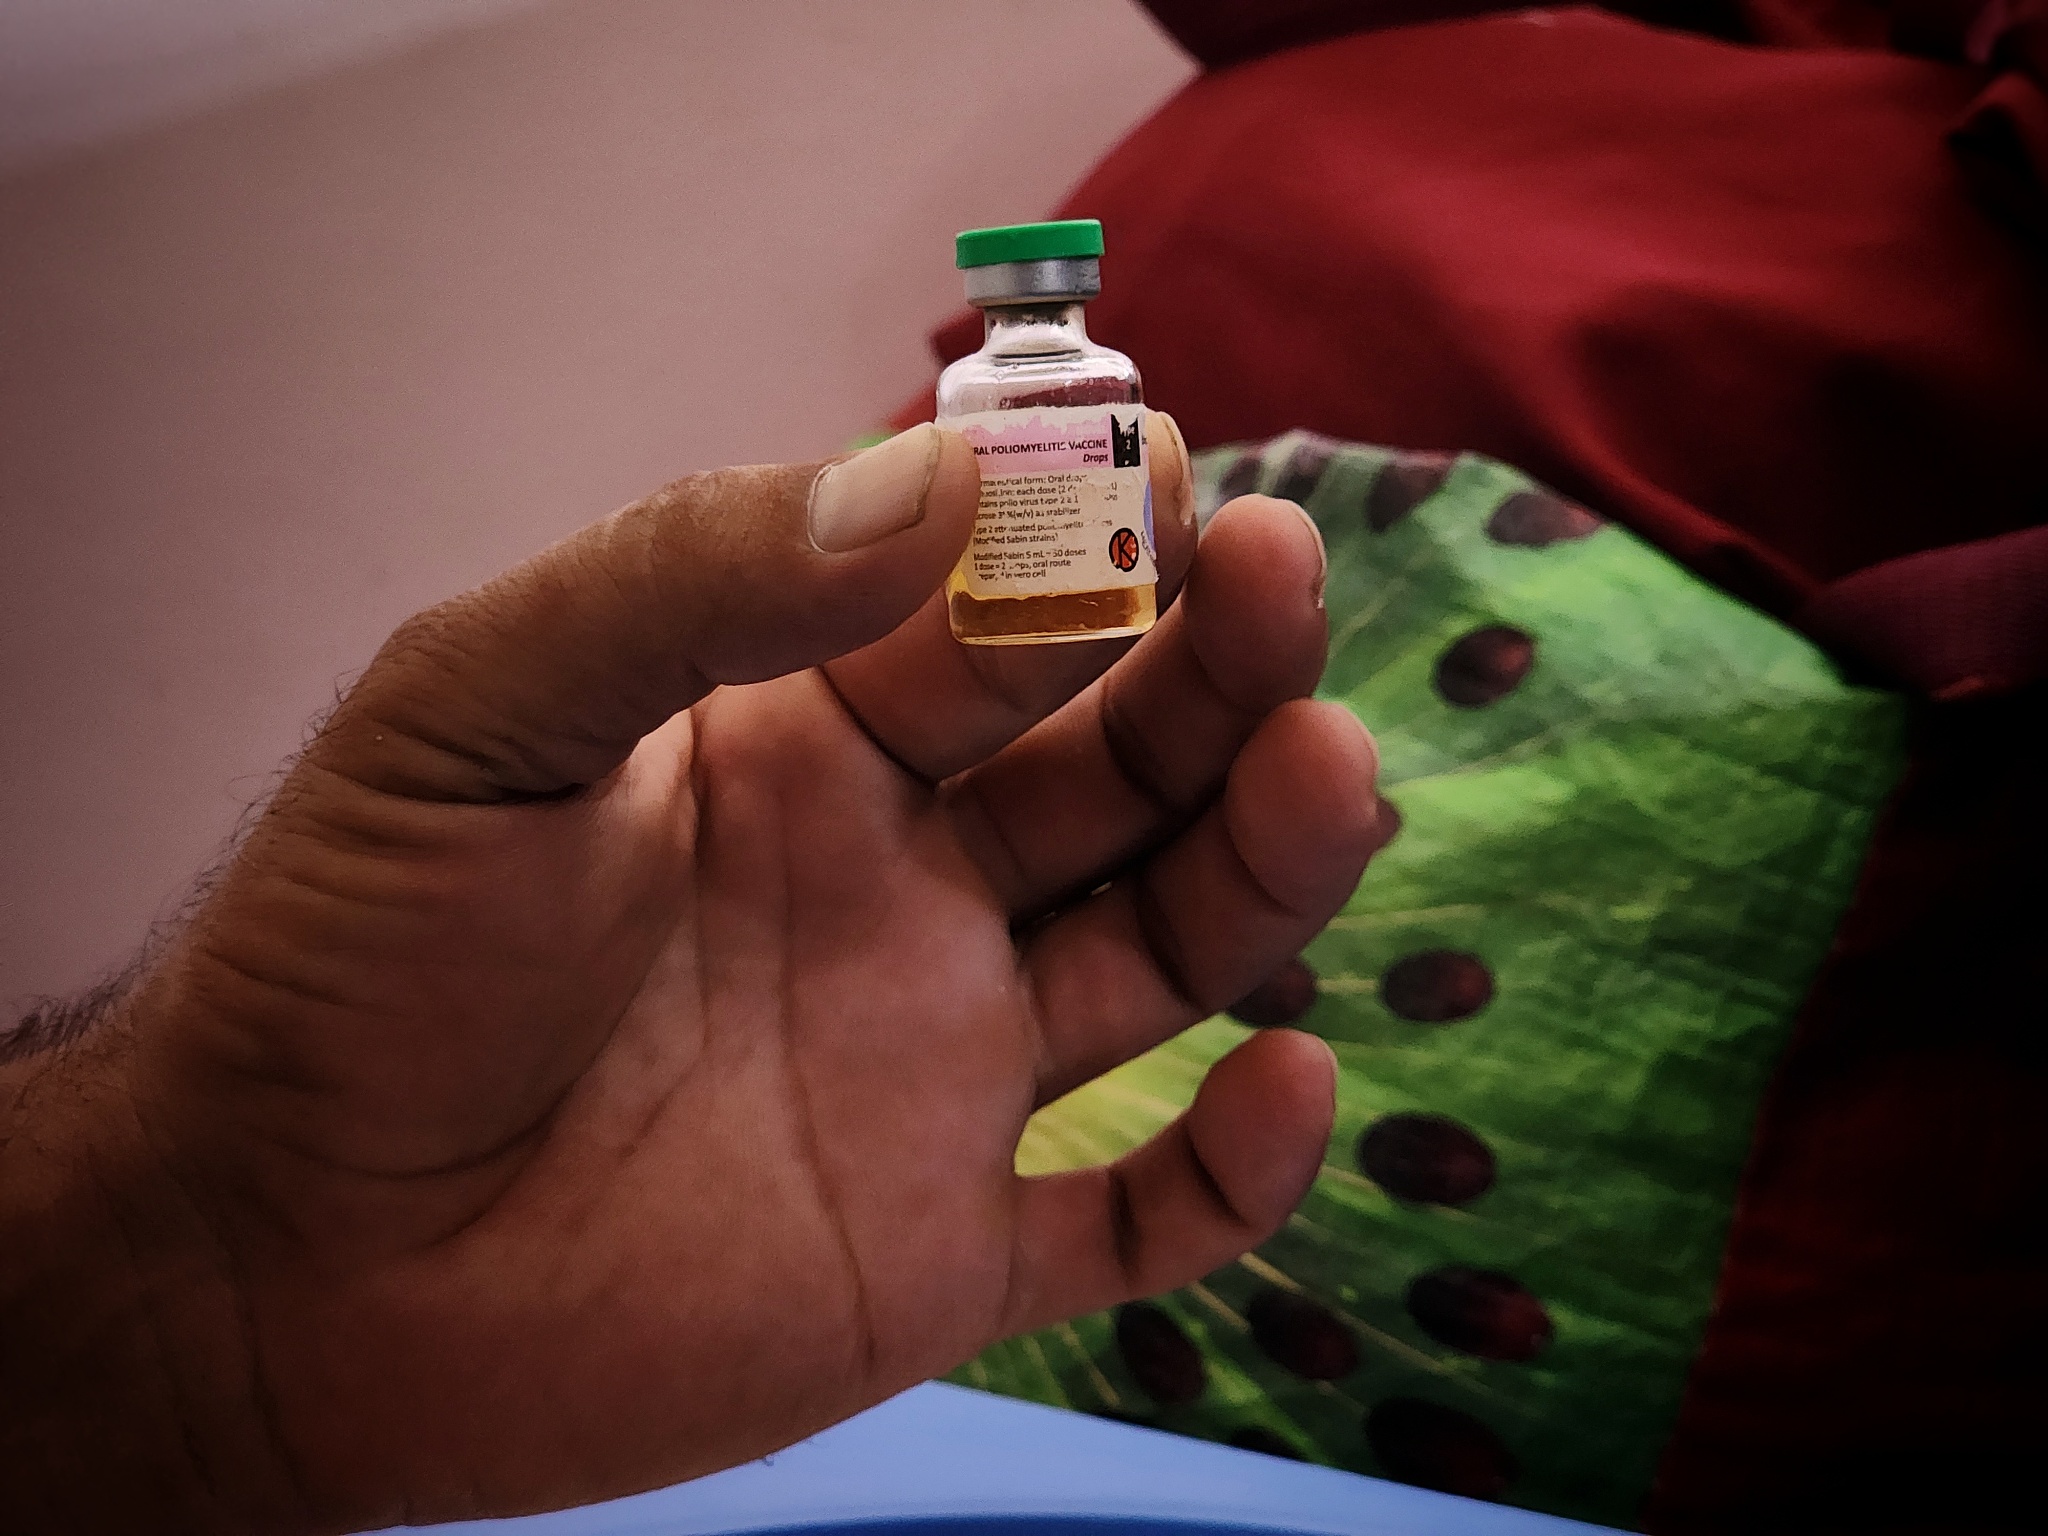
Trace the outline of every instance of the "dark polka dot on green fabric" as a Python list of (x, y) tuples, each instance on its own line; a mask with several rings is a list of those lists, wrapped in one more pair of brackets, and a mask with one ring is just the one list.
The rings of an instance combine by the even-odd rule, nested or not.
[(1556, 542), (1587, 537), (1605, 526), (1604, 521), (1580, 506), (1546, 490), (1530, 490), (1508, 496), (1492, 513), (1485, 528), (1488, 536), (1498, 543), (1527, 547), (1542, 547)]
[(1414, 1204), (1461, 1206), (1476, 1199), (1492, 1187), (1497, 1173), (1494, 1156), (1483, 1140), (1470, 1129), (1447, 1115), (1399, 1112), (1376, 1120), (1360, 1135), (1356, 1154), (1361, 1171), (1394, 1198)]
[(1314, 434), (1305, 434), (1295, 443), (1275, 480), (1272, 495), (1304, 505), (1318, 485), (1339, 445), (1333, 440)]
[(1167, 1406), (1191, 1403), (1202, 1396), (1207, 1386), (1207, 1368), (1199, 1350), (1167, 1312), (1155, 1303), (1141, 1301), (1125, 1305), (1117, 1311), (1114, 1331), (1118, 1355), (1136, 1383), (1154, 1401)]
[(1451, 454), (1413, 452), (1394, 455), (1380, 470), (1365, 498), (1364, 519), (1370, 529), (1379, 533), (1390, 529), (1440, 488), (1455, 460)]
[(1252, 452), (1240, 456), (1220, 477), (1217, 484), (1217, 497), (1219, 505), (1241, 496), (1256, 493), (1264, 465), (1260, 454)]
[(1318, 978), (1305, 961), (1298, 957), (1288, 961), (1277, 971), (1226, 1010), (1230, 1016), (1247, 1025), (1264, 1028), (1292, 1025), (1308, 1013), (1318, 998)]
[(1515, 690), (1527, 676), (1535, 655), (1535, 640), (1524, 631), (1507, 625), (1490, 625), (1468, 632), (1447, 648), (1438, 661), (1434, 678), (1437, 693), (1453, 706), (1468, 709), (1481, 708), (1494, 703)]
[(1492, 974), (1480, 958), (1464, 951), (1436, 949), (1412, 953), (1395, 961), (1380, 977), (1379, 997), (1386, 1008), (1400, 1018), (1419, 1023), (1440, 1024), (1468, 1018), (1483, 1009), (1495, 994)]
[(1418, 1277), (1408, 1288), (1405, 1301), (1411, 1317), (1431, 1337), (1455, 1350), (1484, 1359), (1521, 1363), (1535, 1358), (1551, 1341), (1555, 1328), (1542, 1302), (1510, 1274), (1452, 1264)]
[(1301, 1461), (1306, 1459), (1300, 1451), (1281, 1435), (1263, 1426), (1249, 1426), (1231, 1433), (1227, 1443), (1236, 1448), (1285, 1459)]
[(1388, 1476), (1409, 1484), (1475, 1499), (1496, 1500), (1504, 1495), (1520, 1472), (1514, 1458), (1494, 1430), (1464, 1411), (1423, 1399), (1395, 1396), (1372, 1407), (1364, 1425), (1367, 1442)]
[(1314, 1381), (1336, 1381), (1352, 1373), (1360, 1365), (1357, 1342), (1349, 1327), (1332, 1311), (1306, 1296), (1276, 1288), (1266, 1288), (1251, 1297), (1244, 1314), (1254, 1340), (1266, 1355), (1298, 1377)]

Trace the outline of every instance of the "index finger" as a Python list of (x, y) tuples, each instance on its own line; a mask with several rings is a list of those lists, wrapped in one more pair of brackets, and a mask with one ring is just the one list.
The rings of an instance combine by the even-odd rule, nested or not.
[[(1131, 647), (1132, 638), (1028, 646), (969, 646), (952, 636), (945, 590), (940, 590), (905, 623), (879, 641), (827, 663), (824, 670), (848, 712), (886, 754), (919, 777), (934, 783), (986, 759), (1081, 691)], [(1176, 594), (1193, 558), (1197, 535), (1192, 467), (1178, 427), (1167, 413), (1147, 409), (1145, 416), (1154, 505), (1162, 511), (1155, 521), (1160, 609)]]

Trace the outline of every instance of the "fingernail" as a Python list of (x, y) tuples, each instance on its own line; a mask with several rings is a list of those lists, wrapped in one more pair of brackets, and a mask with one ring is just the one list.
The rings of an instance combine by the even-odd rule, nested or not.
[(1319, 565), (1313, 588), (1314, 598), (1318, 608), (1322, 608), (1328, 568), (1327, 551), (1319, 528), (1312, 517), (1298, 503), (1288, 502), (1307, 526), (1315, 542)]
[(812, 544), (823, 553), (856, 551), (920, 523), (925, 513), (926, 497), (940, 452), (941, 438), (936, 427), (926, 422), (822, 470), (812, 484), (808, 504), (808, 530)]
[(1155, 415), (1164, 423), (1169, 432), (1178, 461), (1180, 494), (1180, 502), (1176, 515), (1183, 528), (1192, 529), (1196, 526), (1197, 514), (1194, 474), (1189, 453), (1183, 436), (1174, 418), (1164, 411), (1154, 411)]

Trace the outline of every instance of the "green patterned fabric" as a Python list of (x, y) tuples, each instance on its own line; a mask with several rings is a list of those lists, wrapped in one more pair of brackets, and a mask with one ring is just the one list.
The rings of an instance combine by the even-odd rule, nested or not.
[[(1902, 701), (1845, 683), (1816, 648), (1642, 544), (1493, 461), (1406, 456), (1291, 434), (1259, 449), (1216, 451), (1197, 463), (1206, 503), (1253, 488), (1301, 500), (1325, 533), (1332, 646), (1322, 695), (1351, 707), (1376, 735), (1400, 831), (1305, 958), (1318, 980), (1300, 1025), (1331, 1041), (1341, 1065), (1336, 1128), (1319, 1181), (1289, 1226), (1256, 1253), (1171, 1296), (994, 1346), (953, 1381), (1609, 1524), (1631, 1524), (1667, 1439), (1712, 1300), (1732, 1202), (1762, 1093), (1851, 892), (1877, 808), (1902, 768)], [(1219, 1017), (1040, 1112), (1020, 1148), (1019, 1168), (1036, 1173), (1111, 1159), (1164, 1127), (1249, 1026)]]

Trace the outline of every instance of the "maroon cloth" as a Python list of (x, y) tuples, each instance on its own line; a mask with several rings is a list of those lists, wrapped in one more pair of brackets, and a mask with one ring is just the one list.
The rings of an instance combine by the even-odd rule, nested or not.
[[(2048, 249), (2048, 94), (2048, 0), (1610, 0), (1601, 8), (1653, 24), (1733, 40), (1797, 47), (1898, 49), (1924, 57), (1998, 67), (2011, 72), (1974, 104), (1951, 138), (1978, 198), (2027, 238)], [(1199, 62), (1214, 70), (1294, 46), (1387, 27), (1517, 9), (1505, 0), (1266, 0), (1143, 0), (1147, 8)]]
[[(1216, 70), (1293, 47), (1369, 30), (1519, 9), (1509, 0), (1141, 0), (1158, 21), (1201, 65)], [(1750, 26), (1737, 0), (1617, 0), (1603, 8), (1665, 26), (1732, 38), (1749, 36)]]
[[(1151, 0), (1151, 8), (1213, 69), (1115, 149), (1059, 211), (1104, 219), (1109, 246), (1093, 330), (1141, 361), (1151, 402), (1173, 412), (1196, 447), (1305, 427), (1348, 439), (1494, 454), (1629, 524), (1705, 576), (1801, 626), (1859, 670), (1923, 699), (1911, 766), (1763, 1108), (1710, 1324), (1646, 1520), (1668, 1533), (2006, 1531), (2033, 1500), (2041, 1411), (2048, 1085), (2043, 719), (2048, 709), (2048, 247), (2029, 243), (2047, 157), (2037, 0), (1899, 0), (1740, 0), (1732, 21), (1663, 18), (1790, 47), (1737, 46), (1580, 10), (1358, 32), (1417, 14), (1418, 0)], [(946, 358), (979, 342), (970, 314), (934, 338)]]
[[(1661, 26), (1735, 40), (1798, 47), (1892, 47), (1934, 58), (1988, 62), (1999, 38), (2012, 35), (2046, 15), (2042, 0), (1609, 0), (1603, 9)], [(1522, 9), (1510, 0), (1141, 0), (1163, 27), (1206, 68), (1219, 69), (1305, 43), (1386, 27)]]
[(1999, 217), (2017, 235), (2048, 257), (2048, 132), (2048, 97), (2032, 77), (2016, 71), (1997, 78), (1972, 104), (1948, 138), (1978, 202)]
[[(2048, 495), (2048, 292), (2034, 257), (1973, 204), (1944, 136), (1986, 83), (1982, 71), (1868, 50), (1762, 50), (1652, 29), (1594, 12), (1570, 11), (1396, 29), (1323, 42), (1200, 77), (1128, 138), (1062, 206), (1107, 222), (1106, 293), (1090, 310), (1094, 332), (1140, 359), (1149, 394), (1199, 446), (1308, 426), (1343, 438), (1493, 454), (1628, 522), (1710, 579), (1789, 617), (1822, 581), (1931, 545), (1992, 536), (2033, 522)], [(971, 313), (936, 338), (948, 357), (979, 343)]]
[(1822, 589), (1798, 617), (1802, 628), (1861, 673), (1940, 703), (2011, 694), (2048, 680), (2048, 525), (1972, 543), (1940, 547), (1861, 570)]

